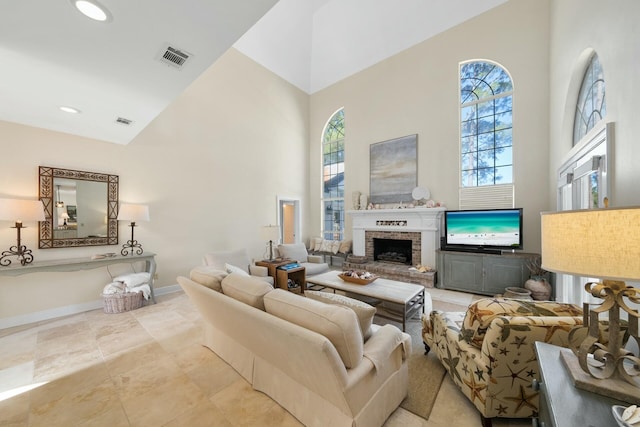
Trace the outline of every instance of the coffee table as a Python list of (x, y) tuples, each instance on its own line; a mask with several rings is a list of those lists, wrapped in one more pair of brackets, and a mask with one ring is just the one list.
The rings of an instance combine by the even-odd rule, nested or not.
[(423, 286), (402, 282), (380, 278), (366, 285), (359, 285), (343, 281), (338, 275), (341, 272), (332, 271), (306, 278), (307, 283), (325, 288), (347, 292), (358, 296), (372, 298), (388, 304), (377, 304), (377, 316), (402, 323), (402, 330), (406, 331), (406, 321), (420, 310), (424, 313), (426, 296), (430, 298)]

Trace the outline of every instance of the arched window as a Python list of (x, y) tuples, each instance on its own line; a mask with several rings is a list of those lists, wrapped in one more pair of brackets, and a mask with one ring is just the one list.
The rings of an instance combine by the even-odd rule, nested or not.
[(322, 180), (323, 184), (322, 201), (322, 236), (328, 240), (342, 240), (344, 235), (344, 152), (344, 109), (339, 109), (328, 121), (323, 133), (322, 144), (323, 155), (322, 160)]
[(512, 138), (512, 99), (513, 89), (511, 77), (500, 65), (485, 61), (475, 61), (460, 64), (461, 146), (461, 187), (471, 187), (490, 186), (513, 183)]
[(594, 53), (591, 58), (584, 75), (577, 101), (574, 124), (573, 145), (575, 146), (599, 121), (605, 117), (606, 113), (605, 84), (603, 70), (598, 59), (598, 55)]

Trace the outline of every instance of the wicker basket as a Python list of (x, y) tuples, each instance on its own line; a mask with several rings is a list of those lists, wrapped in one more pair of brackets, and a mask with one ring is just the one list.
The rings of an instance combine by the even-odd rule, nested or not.
[(143, 292), (126, 292), (128, 293), (103, 294), (103, 307), (105, 313), (120, 313), (140, 308), (143, 304)]

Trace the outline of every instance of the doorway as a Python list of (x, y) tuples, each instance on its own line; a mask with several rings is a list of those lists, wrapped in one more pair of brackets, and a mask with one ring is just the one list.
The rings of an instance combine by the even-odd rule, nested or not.
[(288, 244), (291, 243), (300, 243), (300, 202), (298, 199), (283, 197), (278, 197), (278, 221), (281, 227), (281, 237), (282, 243)]

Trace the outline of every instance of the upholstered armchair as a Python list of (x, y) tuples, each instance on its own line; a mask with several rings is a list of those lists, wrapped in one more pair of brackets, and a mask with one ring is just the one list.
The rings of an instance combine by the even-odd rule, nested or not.
[(280, 257), (291, 259), (297, 261), (300, 265), (305, 267), (305, 273), (307, 277), (310, 276), (320, 274), (329, 271), (329, 265), (323, 261), (323, 256), (309, 255), (306, 246), (302, 243), (297, 243), (295, 244), (282, 244), (278, 245), (278, 253)]
[(512, 418), (524, 418), (536, 416), (538, 411), (538, 392), (532, 389), (532, 379), (539, 378), (538, 365), (533, 342), (540, 341), (568, 348), (568, 334), (573, 327), (582, 324), (582, 311), (579, 306), (553, 302), (531, 301), (497, 298), (480, 299), (470, 305), (466, 312), (444, 312), (436, 310), (423, 316), (423, 335), (426, 351), (434, 350), (453, 381), (479, 410), (484, 426), (491, 426), (491, 418), (497, 417)]

